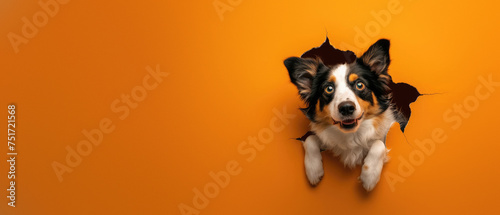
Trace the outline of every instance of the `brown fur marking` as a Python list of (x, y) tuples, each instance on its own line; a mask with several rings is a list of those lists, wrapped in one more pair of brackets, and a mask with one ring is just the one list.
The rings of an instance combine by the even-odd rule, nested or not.
[(360, 77), (356, 74), (350, 74), (348, 79), (349, 79), (350, 82), (353, 82), (359, 78)]
[(372, 91), (373, 105), (369, 102), (361, 99), (358, 97), (357, 96), (357, 100), (361, 108), (364, 112), (365, 114), (365, 118), (368, 119), (372, 118), (377, 115), (378, 115), (380, 111), (378, 101), (376, 97)]

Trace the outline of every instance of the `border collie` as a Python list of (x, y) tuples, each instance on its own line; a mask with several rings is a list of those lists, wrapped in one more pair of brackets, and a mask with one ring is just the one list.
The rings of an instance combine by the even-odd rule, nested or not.
[(389, 40), (381, 39), (372, 45), (361, 57), (357, 58), (351, 63), (338, 64), (334, 66), (327, 66), (319, 59), (291, 57), (285, 60), (284, 63), (288, 71), (291, 82), (298, 88), (299, 94), (307, 107), (301, 109), (310, 121), (310, 133), (302, 138), (305, 155), (304, 161), (307, 178), (311, 185), (315, 186), (320, 182), (324, 174), (321, 151), (326, 150), (330, 151), (342, 161), (344, 165), (351, 168), (362, 164), (362, 170), (359, 178), (367, 191), (371, 191), (379, 181), (383, 165), (388, 159), (385, 138), (396, 117), (394, 113), (394, 106), (391, 102), (391, 91), (389, 85), (392, 81), (388, 71), (390, 61), (389, 50), (390, 44)]

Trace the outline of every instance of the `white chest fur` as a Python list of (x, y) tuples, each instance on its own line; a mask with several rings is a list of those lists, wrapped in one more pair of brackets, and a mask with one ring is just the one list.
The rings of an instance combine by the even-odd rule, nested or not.
[(332, 151), (335, 156), (338, 156), (345, 166), (352, 168), (362, 163), (364, 157), (366, 156), (374, 141), (379, 140), (383, 141), (393, 123), (395, 122), (392, 112), (390, 110), (383, 112), (379, 119), (367, 119), (362, 121), (357, 131), (353, 133), (344, 133), (334, 124), (320, 130), (315, 124), (311, 124), (311, 130), (314, 131), (321, 141), (322, 148), (328, 150)]

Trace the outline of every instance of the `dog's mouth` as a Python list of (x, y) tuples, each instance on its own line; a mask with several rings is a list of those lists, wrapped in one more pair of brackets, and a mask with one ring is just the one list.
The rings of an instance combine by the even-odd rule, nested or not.
[(364, 115), (364, 112), (363, 112), (360, 117), (356, 118), (349, 119), (345, 119), (341, 121), (336, 121), (336, 120), (332, 118), (332, 119), (334, 123), (332, 124), (339, 124), (340, 127), (346, 130), (349, 130), (355, 128)]

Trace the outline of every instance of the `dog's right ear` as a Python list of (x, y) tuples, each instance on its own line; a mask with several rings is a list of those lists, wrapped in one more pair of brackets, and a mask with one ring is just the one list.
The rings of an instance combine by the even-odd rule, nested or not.
[(284, 64), (287, 69), (289, 73), (290, 79), (291, 81), (298, 89), (300, 97), (305, 101), (307, 101), (311, 95), (312, 90), (313, 80), (317, 73), (319, 68), (323, 64), (317, 60), (306, 58), (306, 59), (295, 57), (290, 57), (284, 61)]

